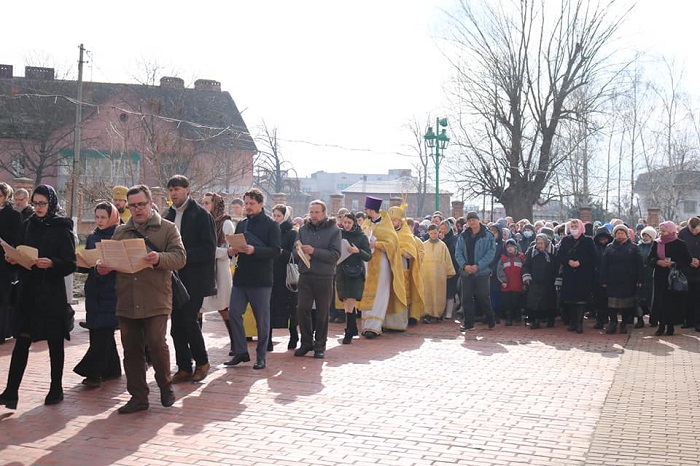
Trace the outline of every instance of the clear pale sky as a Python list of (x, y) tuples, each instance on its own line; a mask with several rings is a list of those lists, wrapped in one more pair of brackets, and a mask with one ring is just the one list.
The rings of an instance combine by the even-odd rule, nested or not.
[[(42, 0), (29, 4), (13, 2), (3, 6), (3, 39), (0, 48), (0, 63), (15, 65), (15, 75), (23, 75), (25, 65), (52, 66), (67, 79), (77, 79), (78, 44), (83, 43), (90, 53), (84, 74), (85, 80), (108, 82), (133, 82), (142, 75), (141, 62), (157, 63), (164, 71), (158, 75), (178, 75), (190, 86), (198, 78), (217, 79), (234, 98), (254, 136), (263, 118), (270, 127), (277, 127), (283, 156), (292, 163), (301, 177), (320, 170), (383, 173), (392, 168), (410, 168), (414, 159), (401, 154), (410, 154), (411, 134), (404, 128), (410, 118), (449, 114), (442, 86), (452, 74), (440, 51), (441, 26), (446, 22), (442, 9), (453, 9), (454, 2), (447, 0), (265, 1), (176, 2), (127, 0), (119, 2), (58, 2)], [(700, 69), (695, 48), (699, 3), (692, 0), (641, 0), (623, 30), (623, 46), (672, 56), (685, 67), (689, 88), (700, 80)]]

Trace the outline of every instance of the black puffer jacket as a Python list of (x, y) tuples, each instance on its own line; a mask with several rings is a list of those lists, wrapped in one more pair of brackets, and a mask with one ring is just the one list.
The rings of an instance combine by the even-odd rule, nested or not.
[(233, 286), (263, 286), (270, 287), (273, 283), (273, 261), (280, 254), (281, 244), (281, 230), (276, 221), (266, 215), (264, 208), (260, 213), (254, 216), (250, 216), (238, 222), (235, 233), (244, 233), (247, 243), (254, 246), (255, 250), (253, 255), (237, 254), (237, 268), (233, 280)]

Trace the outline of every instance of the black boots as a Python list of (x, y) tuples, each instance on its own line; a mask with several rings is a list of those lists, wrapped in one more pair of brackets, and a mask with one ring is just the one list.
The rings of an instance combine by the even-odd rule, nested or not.
[(637, 320), (634, 326), (635, 329), (639, 328), (643, 328), (645, 324), (643, 318), (643, 316), (637, 316)]
[(346, 322), (345, 335), (342, 341), (342, 344), (348, 344), (352, 343), (352, 338), (359, 334), (357, 326), (357, 312), (354, 308), (352, 313), (346, 313)]
[(659, 324), (659, 326), (656, 332), (655, 333), (656, 336), (660, 336), (664, 334), (665, 328), (666, 326), (663, 324)]
[(28, 359), (29, 348), (31, 344), (31, 339), (24, 337), (20, 337), (16, 340), (12, 354), (8, 376), (6, 389), (0, 395), (0, 405), (4, 405), (9, 409), (16, 409), (18, 401), (18, 392), (26, 367)]

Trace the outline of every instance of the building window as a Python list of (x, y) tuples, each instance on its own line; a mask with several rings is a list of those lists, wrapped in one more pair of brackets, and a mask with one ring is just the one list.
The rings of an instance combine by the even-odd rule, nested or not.
[(359, 200), (357, 199), (352, 199), (351, 205), (351, 209), (353, 212), (357, 212), (359, 207)]
[(24, 177), (26, 168), (25, 159), (24, 155), (13, 155), (11, 161), (11, 169), (15, 177)]
[(697, 202), (695, 201), (683, 201), (683, 209), (684, 213), (689, 214), (695, 213), (696, 211)]

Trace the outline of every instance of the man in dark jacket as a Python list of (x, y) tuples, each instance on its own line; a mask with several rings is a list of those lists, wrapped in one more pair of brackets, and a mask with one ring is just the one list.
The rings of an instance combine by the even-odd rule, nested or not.
[[(172, 204), (164, 218), (177, 224), (187, 255), (186, 266), (179, 271), (179, 275), (190, 296), (190, 300), (179, 309), (172, 309), (171, 334), (175, 350), (178, 370), (172, 379), (174, 384), (190, 380), (197, 382), (205, 378), (210, 368), (207, 352), (198, 319), (204, 297), (216, 294), (215, 279), (215, 266), (216, 236), (213, 216), (191, 198), (188, 178), (181, 175), (175, 175), (169, 179), (167, 185)], [(192, 367), (192, 358), (196, 366), (193, 374)]]
[(689, 219), (686, 227), (682, 228), (677, 237), (685, 242), (692, 259), (688, 267), (683, 270), (688, 280), (688, 288), (686, 308), (686, 317), (682, 328), (689, 328), (694, 327), (696, 331), (700, 332), (700, 218), (696, 216)]
[(479, 305), (481, 311), (486, 319), (489, 328), (493, 328), (495, 324), (495, 315), (490, 303), (489, 288), (491, 268), (495, 253), (496, 243), (492, 234), (479, 220), (478, 214), (472, 211), (467, 214), (467, 229), (458, 236), (456, 248), (456, 257), (461, 273), (461, 297), (464, 314), (464, 322), (461, 331), (474, 330), (475, 305)]
[[(298, 315), (301, 337), (301, 347), (294, 352), (295, 356), (303, 356), (314, 350), (314, 358), (323, 359), (327, 340), (329, 314), (326, 310), (330, 307), (333, 296), (333, 279), (335, 275), (336, 263), (341, 253), (341, 231), (337, 226), (335, 220), (327, 218), (325, 202), (319, 200), (315, 200), (310, 203), (309, 210), (309, 217), (299, 231), (299, 240), (302, 252), (309, 258), (309, 268), (303, 260), (299, 260), (300, 280), (299, 278)], [(315, 301), (317, 311), (315, 333), (312, 321), (312, 307)], [(295, 251), (295, 257), (300, 255)]]
[(264, 369), (266, 365), (266, 354), (270, 328), (270, 303), (273, 281), (273, 268), (274, 260), (281, 252), (281, 231), (276, 221), (266, 215), (263, 207), (265, 198), (259, 189), (252, 189), (244, 194), (246, 218), (238, 222), (235, 232), (244, 234), (247, 244), (239, 248), (229, 247), (229, 256), (237, 256), (237, 267), (234, 275), (229, 310), (229, 317), (231, 324), (235, 356), (224, 365), (233, 366), (250, 361), (245, 335), (243, 315), (249, 302), (256, 320), (258, 339), (254, 369)]

